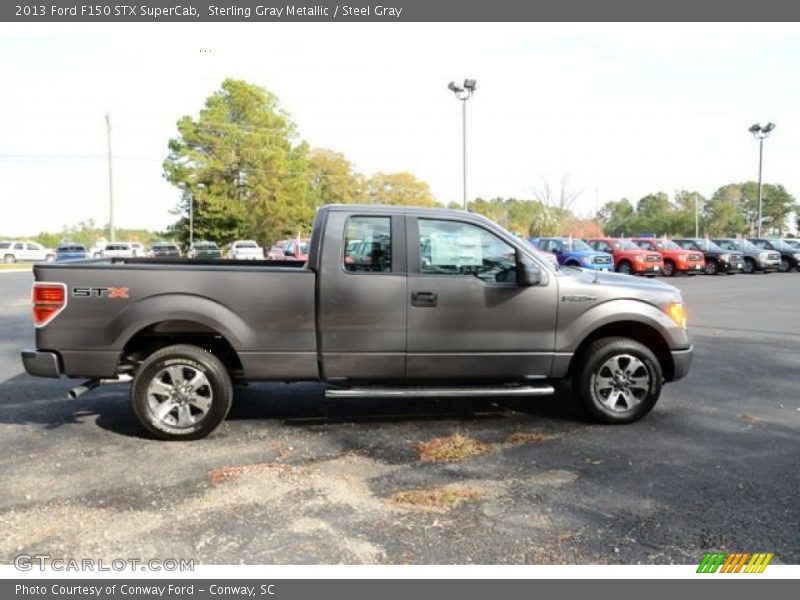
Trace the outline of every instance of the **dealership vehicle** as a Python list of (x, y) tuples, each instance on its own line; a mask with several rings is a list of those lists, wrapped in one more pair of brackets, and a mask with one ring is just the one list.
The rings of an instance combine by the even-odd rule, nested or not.
[(13, 240), (0, 242), (0, 255), (5, 263), (12, 264), (21, 261), (54, 261), (56, 257), (56, 251), (46, 248), (35, 242)]
[(286, 244), (288, 244), (289, 240), (281, 240), (276, 242), (271, 246), (267, 255), (267, 260), (282, 260), (286, 258), (284, 251)]
[(703, 272), (705, 267), (703, 253), (687, 251), (670, 240), (662, 238), (632, 238), (633, 242), (643, 250), (660, 253), (663, 262), (662, 273), (667, 276), (673, 276), (679, 273), (691, 275)]
[(105, 246), (101, 253), (103, 258), (131, 258), (135, 257), (133, 248), (130, 243), (120, 242), (108, 242)]
[(188, 252), (187, 253), (187, 257), (191, 259), (218, 259), (222, 258), (222, 253), (216, 242), (204, 241), (199, 241), (191, 244)]
[(284, 248), (284, 256), (291, 260), (308, 260), (310, 239), (299, 238), (288, 240)]
[(539, 256), (545, 260), (555, 268), (559, 268), (559, 264), (556, 256), (549, 252), (544, 251), (534, 246), (532, 247), (537, 254)]
[(794, 249), (798, 251), (800, 251), (800, 239), (794, 238), (783, 238), (782, 241), (789, 246)]
[(542, 238), (530, 238), (529, 241), (541, 250), (550, 253), (555, 256), (560, 265), (580, 267), (593, 270), (609, 271), (614, 269), (612, 254), (595, 251), (585, 242), (579, 239), (552, 237), (544, 237)]
[(56, 248), (56, 260), (59, 261), (82, 260), (89, 258), (89, 253), (85, 246), (78, 244), (62, 244)]
[(148, 254), (150, 257), (163, 258), (181, 258), (181, 251), (178, 245), (172, 242), (166, 242), (162, 241), (160, 242), (154, 242), (151, 246), (150, 250)]
[(227, 253), (227, 258), (237, 260), (264, 260), (264, 251), (254, 240), (237, 240), (232, 243)]
[(749, 241), (759, 248), (763, 250), (778, 252), (780, 255), (780, 261), (779, 272), (788, 272), (793, 268), (800, 271), (800, 251), (794, 248), (780, 239), (770, 238), (750, 238)]
[[(307, 262), (126, 259), (35, 266), (32, 297), (37, 349), (22, 351), (25, 368), (30, 375), (91, 378), (71, 392), (75, 397), (102, 383), (130, 380), (134, 412), (148, 432), (165, 439), (194, 439), (207, 435), (223, 421), (231, 405), (234, 383), (256, 380), (298, 381), (323, 380), (328, 398), (417, 397), (533, 397), (554, 394), (553, 380), (571, 379), (573, 392), (590, 417), (609, 424), (637, 421), (653, 408), (665, 383), (685, 376), (693, 355), (679, 290), (666, 284), (616, 274), (550, 267), (528, 244), (482, 216), (456, 211), (412, 207), (338, 205), (317, 210)], [(372, 244), (369, 261), (348, 261), (349, 241)]]
[(133, 257), (139, 257), (146, 256), (146, 252), (144, 247), (142, 243), (136, 242), (130, 242), (130, 245), (133, 252)]
[(619, 272), (626, 274), (640, 274), (652, 277), (661, 271), (663, 264), (660, 253), (644, 251), (629, 239), (619, 238), (594, 238), (586, 240), (588, 245), (597, 251), (607, 253), (612, 256), (615, 269)]
[(724, 250), (708, 239), (700, 238), (676, 238), (672, 240), (684, 249), (702, 252), (705, 260), (705, 273), (708, 275), (715, 275), (719, 273), (734, 274), (744, 269), (744, 262), (742, 253), (738, 251), (734, 251)]
[(108, 243), (107, 241), (103, 240), (98, 240), (89, 250), (90, 255), (94, 258), (99, 258), (103, 256), (103, 251)]
[(780, 269), (781, 256), (779, 252), (759, 248), (749, 241), (741, 238), (713, 238), (711, 241), (724, 250), (741, 252), (743, 256), (743, 271), (746, 273), (753, 273), (759, 271), (767, 273)]

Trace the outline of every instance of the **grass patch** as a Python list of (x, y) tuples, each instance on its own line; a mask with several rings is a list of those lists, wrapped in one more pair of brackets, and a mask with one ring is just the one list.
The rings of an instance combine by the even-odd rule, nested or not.
[(483, 454), (488, 452), (492, 449), (489, 445), (474, 439), (459, 434), (455, 434), (451, 436), (436, 438), (427, 442), (418, 444), (416, 448), (420, 455), (421, 460), (431, 462), (450, 462), (462, 460), (472, 456)]
[(549, 441), (551, 437), (542, 433), (530, 432), (516, 432), (511, 434), (506, 438), (505, 442), (511, 444), (529, 444), (527, 443), (540, 444)]
[(462, 501), (474, 501), (479, 500), (481, 496), (479, 492), (470, 488), (448, 488), (436, 487), (434, 488), (411, 490), (400, 492), (393, 496), (392, 501), (397, 504), (431, 508), (450, 508), (458, 503)]
[(24, 271), (28, 271), (32, 270), (32, 263), (16, 263), (10, 264), (4, 263), (0, 263), (0, 271), (6, 270), (10, 270), (17, 271), (17, 270)]

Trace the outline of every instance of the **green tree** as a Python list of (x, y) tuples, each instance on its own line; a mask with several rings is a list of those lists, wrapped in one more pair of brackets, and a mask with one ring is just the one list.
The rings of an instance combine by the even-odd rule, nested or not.
[(426, 182), (421, 181), (411, 174), (406, 172), (392, 173), (377, 172), (366, 182), (366, 199), (373, 204), (426, 206), (433, 207), (439, 205)]
[(354, 171), (352, 165), (342, 154), (326, 149), (316, 148), (311, 150), (309, 158), (311, 181), (311, 188), (315, 204), (329, 204), (358, 203), (364, 201), (365, 187), (364, 176)]
[(609, 201), (599, 210), (599, 219), (604, 230), (608, 235), (612, 236), (633, 235), (635, 226), (637, 226), (635, 210), (629, 200), (624, 198), (618, 201)]
[(253, 238), (262, 242), (310, 229), (315, 207), (311, 190), (312, 174), (308, 145), (298, 140), (295, 125), (279, 104), (277, 97), (263, 88), (238, 80), (226, 79), (218, 90), (207, 99), (197, 118), (185, 116), (177, 121), (178, 136), (169, 141), (169, 153), (163, 164), (164, 174), (168, 181), (183, 188), (183, 195), (176, 212), (182, 217), (168, 230), (183, 242), (188, 238), (188, 208), (193, 199), (195, 239), (207, 238), (222, 243), (241, 237)]

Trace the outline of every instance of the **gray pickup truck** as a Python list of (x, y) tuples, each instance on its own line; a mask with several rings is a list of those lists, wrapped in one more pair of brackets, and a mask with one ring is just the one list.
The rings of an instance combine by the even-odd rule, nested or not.
[(325, 381), (327, 397), (475, 397), (542, 396), (554, 393), (554, 380), (571, 379), (573, 394), (591, 418), (606, 423), (632, 423), (650, 412), (659, 397), (663, 383), (685, 377), (693, 357), (680, 292), (668, 284), (617, 274), (552, 267), (525, 242), (480, 215), (456, 211), (385, 206), (338, 205), (321, 207), (316, 214), (307, 262), (162, 259), (105, 259), (35, 266), (32, 296), (37, 349), (21, 353), (26, 371), (35, 376), (89, 379), (69, 393), (73, 398), (101, 384), (131, 381), (132, 408), (144, 427), (162, 439), (198, 439), (210, 433), (224, 420), (232, 403), (234, 384), (258, 380)]

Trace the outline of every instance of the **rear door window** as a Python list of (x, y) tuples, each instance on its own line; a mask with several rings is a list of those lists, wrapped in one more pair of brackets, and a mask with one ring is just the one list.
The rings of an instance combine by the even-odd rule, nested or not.
[(345, 270), (353, 272), (392, 272), (392, 259), (391, 248), (392, 244), (391, 217), (365, 217), (354, 216), (349, 218), (345, 229), (344, 252), (343, 262)]

